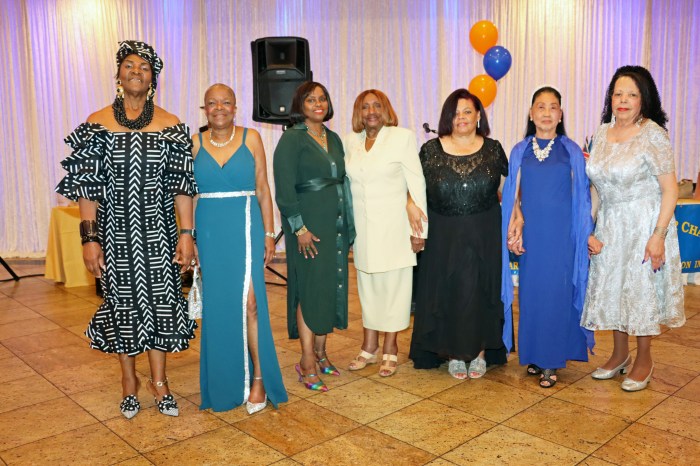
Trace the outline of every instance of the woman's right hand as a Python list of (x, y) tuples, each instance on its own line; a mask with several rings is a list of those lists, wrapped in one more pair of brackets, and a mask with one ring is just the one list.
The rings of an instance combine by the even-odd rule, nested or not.
[(588, 239), (588, 244), (589, 258), (593, 255), (597, 255), (601, 252), (604, 245), (601, 241), (598, 240), (595, 236), (591, 234)]
[(103, 251), (99, 242), (88, 242), (83, 245), (83, 255), (84, 263), (89, 272), (97, 278), (101, 278), (102, 272), (105, 268)]
[(298, 251), (303, 254), (305, 259), (307, 259), (309, 255), (313, 259), (318, 253), (314, 242), (318, 242), (321, 240), (315, 236), (311, 231), (307, 231), (301, 235), (297, 236), (298, 244)]

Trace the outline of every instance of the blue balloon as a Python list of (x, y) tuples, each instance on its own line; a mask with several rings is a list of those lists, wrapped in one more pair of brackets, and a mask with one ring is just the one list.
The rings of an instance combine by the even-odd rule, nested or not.
[(484, 55), (483, 62), (484, 68), (488, 75), (492, 77), (494, 80), (498, 80), (507, 74), (512, 64), (512, 58), (510, 53), (505, 47), (499, 46), (494, 46), (487, 50), (486, 54)]

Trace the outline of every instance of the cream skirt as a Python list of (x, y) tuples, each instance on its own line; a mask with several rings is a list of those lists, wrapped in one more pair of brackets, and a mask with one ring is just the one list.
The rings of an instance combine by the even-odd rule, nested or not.
[(413, 266), (384, 272), (368, 273), (357, 270), (358, 291), (362, 310), (363, 324), (364, 328), (387, 332), (397, 332), (408, 328), (410, 321), (410, 314), (412, 287)]

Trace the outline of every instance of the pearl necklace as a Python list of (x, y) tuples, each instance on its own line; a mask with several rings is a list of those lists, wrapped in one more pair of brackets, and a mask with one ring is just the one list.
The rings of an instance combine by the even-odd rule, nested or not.
[(537, 142), (537, 137), (533, 136), (532, 142), (532, 146), (534, 154), (538, 161), (543, 162), (549, 155), (551, 151), (556, 138), (556, 137), (552, 139), (544, 149), (540, 149), (540, 148)]
[(215, 147), (220, 148), (222, 148), (229, 144), (234, 138), (236, 131), (235, 125), (234, 124), (233, 129), (233, 130), (230, 137), (227, 141), (222, 143), (214, 141), (213, 138), (213, 132), (210, 128), (210, 133), (209, 140), (211, 144)]
[(326, 152), (328, 152), (328, 148), (326, 135), (326, 131), (325, 126), (322, 126), (322, 129), (320, 134), (313, 130), (307, 125), (305, 125), (307, 132), (316, 137), (320, 139), (321, 139), (321, 145)]

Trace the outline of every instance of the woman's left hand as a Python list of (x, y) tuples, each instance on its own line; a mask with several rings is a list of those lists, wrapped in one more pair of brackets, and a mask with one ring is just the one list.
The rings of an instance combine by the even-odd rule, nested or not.
[(265, 239), (264, 265), (267, 266), (272, 260), (275, 256), (275, 244), (274, 239), (266, 236)]
[(190, 269), (193, 264), (194, 258), (194, 241), (191, 235), (187, 234), (181, 234), (179, 237), (173, 262), (178, 264), (181, 266), (180, 273)]
[(425, 249), (425, 239), (419, 237), (411, 236), (411, 242), (412, 252), (417, 253)]
[(651, 265), (654, 272), (658, 272), (665, 263), (665, 239), (655, 234), (652, 234), (647, 243), (645, 249), (645, 253), (643, 263), (644, 263), (651, 258)]
[(522, 218), (512, 219), (509, 225), (507, 233), (507, 249), (517, 255), (521, 255), (526, 251), (523, 247), (522, 234), (524, 225), (524, 221)]
[(408, 216), (409, 223), (412, 231), (413, 236), (420, 237), (423, 232), (423, 222), (427, 222), (428, 219), (424, 212), (414, 203), (411, 198), (407, 203), (406, 208)]

